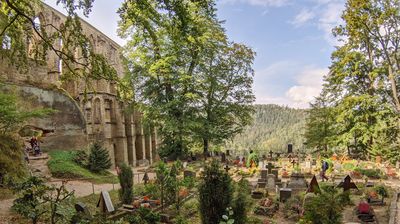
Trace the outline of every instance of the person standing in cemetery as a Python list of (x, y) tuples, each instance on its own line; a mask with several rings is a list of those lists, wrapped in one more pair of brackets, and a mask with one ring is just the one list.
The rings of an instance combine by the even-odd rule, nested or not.
[(328, 182), (328, 177), (326, 177), (326, 172), (329, 168), (329, 164), (326, 160), (322, 160), (322, 163), (321, 176), (323, 183), (326, 179)]
[(250, 150), (250, 152), (249, 156), (247, 160), (246, 167), (250, 168), (253, 167), (257, 167), (258, 165), (259, 159), (257, 154), (252, 150)]

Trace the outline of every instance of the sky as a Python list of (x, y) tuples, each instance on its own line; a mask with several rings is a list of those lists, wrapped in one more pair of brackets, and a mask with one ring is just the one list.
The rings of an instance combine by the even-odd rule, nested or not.
[[(344, 8), (345, 0), (217, 0), (218, 18), (225, 21), (224, 26), (231, 41), (245, 44), (255, 50), (257, 54), (254, 64), (255, 75), (253, 88), (256, 98), (256, 104), (277, 104), (297, 108), (308, 108), (310, 103), (321, 90), (323, 82), (323, 76), (327, 74), (330, 63), (330, 55), (338, 43), (331, 33), (332, 28), (341, 23), (340, 15)], [(91, 13), (88, 18), (83, 18), (123, 47), (125, 41), (118, 37), (117, 30), (119, 17), (116, 12), (123, 0), (95, 0)], [(45, 0), (45, 2), (63, 12), (62, 8), (55, 4), (56, 0)]]

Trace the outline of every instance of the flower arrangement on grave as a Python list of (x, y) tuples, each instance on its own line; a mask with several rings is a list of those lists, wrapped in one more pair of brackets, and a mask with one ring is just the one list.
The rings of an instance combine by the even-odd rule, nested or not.
[(251, 150), (249, 155), (246, 161), (246, 167), (250, 168), (253, 167), (257, 167), (259, 162), (259, 158), (257, 154), (253, 151)]
[(260, 200), (258, 204), (254, 209), (254, 213), (258, 215), (261, 215), (271, 217), (278, 211), (279, 207), (279, 203), (278, 203), (270, 198), (266, 198), (261, 200)]

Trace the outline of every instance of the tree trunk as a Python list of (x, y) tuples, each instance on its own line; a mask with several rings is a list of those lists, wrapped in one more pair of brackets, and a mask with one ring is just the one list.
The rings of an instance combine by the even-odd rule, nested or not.
[(392, 93), (397, 112), (400, 112), (400, 101), (398, 96), (396, 82), (395, 77), (393, 73), (392, 67), (390, 65), (389, 68), (389, 81), (390, 79)]
[(203, 138), (203, 150), (204, 158), (207, 159), (209, 148), (209, 140), (207, 138)]

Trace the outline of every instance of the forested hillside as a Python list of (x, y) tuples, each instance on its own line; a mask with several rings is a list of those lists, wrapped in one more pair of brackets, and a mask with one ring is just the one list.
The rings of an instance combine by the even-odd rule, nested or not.
[(303, 136), (305, 128), (306, 118), (307, 115), (305, 110), (279, 106), (277, 105), (255, 105), (254, 121), (253, 121), (252, 125), (246, 127), (242, 134), (238, 135), (231, 141), (227, 142), (226, 149), (237, 150), (247, 150), (251, 149), (260, 151), (260, 154), (267, 154), (271, 150), (275, 152), (286, 152), (288, 143), (292, 143), (295, 150), (303, 150), (303, 144), (305, 140)]

